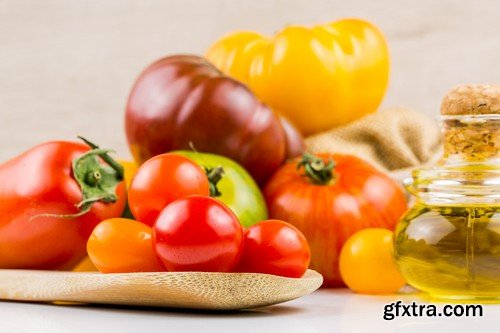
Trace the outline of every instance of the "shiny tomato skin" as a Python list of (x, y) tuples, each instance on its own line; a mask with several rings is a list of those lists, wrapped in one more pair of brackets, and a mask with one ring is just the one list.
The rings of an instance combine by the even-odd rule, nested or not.
[(367, 228), (357, 232), (347, 240), (343, 247), (339, 258), (340, 266), (340, 272), (343, 280), (350, 289), (361, 294), (394, 294), (407, 283), (399, 271), (394, 259), (393, 234), (390, 230), (379, 228)]
[(213, 169), (221, 166), (223, 170), (221, 179), (218, 181), (216, 186), (219, 192), (216, 198), (226, 204), (238, 218), (243, 227), (248, 227), (260, 221), (268, 218), (266, 203), (262, 193), (260, 189), (253, 179), (243, 167), (236, 162), (228, 158), (219, 155), (189, 151), (175, 151), (173, 153), (188, 157), (204, 168)]
[(128, 201), (130, 209), (135, 219), (148, 225), (152, 226), (160, 213), (167, 205), (176, 200), (191, 195), (210, 195), (209, 183), (203, 169), (193, 161), (186, 157), (175, 154), (171, 154), (167, 153), (156, 156), (147, 161), (139, 168), (131, 182)]
[[(125, 123), (127, 137), (130, 149), (136, 161), (140, 163), (156, 155), (174, 150), (187, 150), (194, 146), (198, 151), (212, 153), (228, 157), (240, 163), (259, 184), (263, 184), (285, 160), (287, 151), (288, 138), (276, 113), (258, 100), (247, 86), (225, 75), (204, 58), (190, 55), (173, 55), (158, 60), (146, 68), (137, 79), (130, 93), (126, 108)], [(298, 140), (303, 140), (299, 135)]]
[(281, 276), (293, 278), (300, 278), (306, 272), (310, 262), (310, 249), (306, 239), (302, 233), (295, 227), (285, 222), (278, 220), (266, 220), (253, 225), (244, 232), (244, 244), (242, 257), (239, 266), (239, 271), (245, 272), (271, 274)]
[(154, 252), (152, 242), (152, 232), (151, 228), (143, 223), (133, 220), (122, 218), (114, 218), (112, 219), (104, 220), (95, 227), (87, 243), (87, 251), (90, 258), (99, 271), (103, 273), (155, 272), (164, 271), (166, 270), (159, 260)]
[(124, 209), (126, 201), (126, 187), (123, 180), (116, 189), (118, 200), (113, 203), (96, 202), (89, 212), (79, 217), (71, 218), (54, 217), (46, 214), (76, 214), (79, 210), (75, 207), (82, 200), (82, 192), (72, 173), (72, 163), (74, 159), (89, 151), (89, 147), (78, 142), (55, 141), (39, 145), (0, 165), (0, 243), (0, 268), (23, 269), (71, 269), (85, 257), (87, 239), (96, 225), (104, 219), (120, 216)]
[(406, 196), (401, 187), (387, 176), (359, 158), (350, 155), (332, 154), (315, 154), (325, 161), (333, 160), (335, 164), (333, 171), (334, 178), (329, 184), (323, 185), (314, 184), (305, 176), (303, 169), (297, 170), (297, 164), (300, 159), (290, 161), (281, 167), (265, 186), (264, 193), (268, 206), (270, 218), (284, 220), (298, 228), (305, 236), (311, 248), (311, 263), (310, 267), (323, 275), (324, 279), (323, 287), (340, 287), (344, 285), (339, 273), (339, 255), (343, 244), (352, 234), (361, 229), (371, 227), (378, 227), (393, 230), (398, 220), (407, 209)]
[(243, 242), (243, 233), (242, 228), (237, 218), (231, 210), (221, 202), (213, 198), (201, 196), (190, 196), (176, 201), (167, 206), (160, 214), (153, 227), (153, 245), (157, 254), (168, 271), (176, 272), (181, 271), (228, 272), (233, 271), (240, 259)]
[(297, 128), (288, 120), (283, 116), (279, 114), (279, 119), (284, 131), (286, 138), (287, 147), (286, 152), (286, 160), (298, 157), (304, 153), (305, 149), (305, 143), (301, 134)]

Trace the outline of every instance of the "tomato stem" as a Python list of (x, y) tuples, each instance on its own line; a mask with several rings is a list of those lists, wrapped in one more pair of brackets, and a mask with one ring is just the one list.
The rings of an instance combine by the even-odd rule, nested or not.
[(213, 197), (218, 197), (222, 195), (217, 186), (218, 182), (222, 179), (224, 174), (224, 170), (223, 167), (219, 166), (218, 167), (212, 168), (204, 167), (205, 172), (207, 176), (209, 182), (210, 192), (210, 196)]
[(85, 183), (89, 185), (90, 186), (96, 186), (99, 182), (102, 177), (99, 171), (91, 171), (87, 173), (85, 177)]
[(330, 159), (326, 162), (321, 158), (308, 153), (304, 153), (301, 160), (297, 165), (297, 171), (304, 167), (304, 176), (308, 178), (312, 183), (319, 185), (329, 185), (334, 178), (333, 170), (335, 166), (334, 160)]
[[(106, 153), (102, 154), (99, 154), (99, 158), (100, 156), (109, 166), (115, 170), (120, 178), (120, 180), (124, 180), (124, 170), (123, 166), (111, 157)], [(100, 147), (85, 138), (81, 136), (76, 136), (80, 139), (86, 143), (92, 150), (96, 150)]]
[(33, 216), (29, 219), (32, 220), (41, 217), (48, 217), (72, 219), (82, 216), (88, 213), (96, 202), (113, 203), (117, 201), (116, 189), (118, 185), (124, 178), (124, 167), (108, 155), (112, 150), (102, 149), (93, 143), (84, 138), (79, 136), (91, 149), (72, 161), (72, 168), (73, 176), (78, 184), (82, 192), (82, 199), (76, 206), (78, 212), (74, 214), (41, 214)]
[[(217, 186), (218, 182), (222, 179), (224, 175), (224, 171), (223, 167), (220, 166), (212, 168), (206, 166), (202, 166), (209, 182), (210, 196), (213, 197), (218, 197), (222, 195)], [(199, 155), (202, 156), (197, 150), (194, 145), (192, 141), (191, 142), (190, 140), (189, 145), (191, 149), (194, 153)]]

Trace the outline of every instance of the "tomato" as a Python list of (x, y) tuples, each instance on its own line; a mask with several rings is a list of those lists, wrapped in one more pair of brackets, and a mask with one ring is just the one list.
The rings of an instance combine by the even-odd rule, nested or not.
[(102, 220), (120, 216), (124, 210), (126, 199), (126, 189), (123, 180), (123, 168), (108, 155), (108, 151), (100, 149), (86, 140), (87, 145), (75, 142), (56, 141), (41, 144), (14, 158), (0, 165), (0, 253), (0, 268), (23, 269), (72, 269), (86, 254), (86, 242), (94, 227)]
[(268, 214), (266, 204), (263, 196), (258, 186), (244, 168), (234, 161), (228, 158), (219, 155), (189, 151), (176, 151), (172, 153), (180, 154), (189, 158), (198, 163), (205, 171), (209, 180), (211, 189), (210, 195), (218, 199), (227, 205), (235, 214), (244, 227), (249, 227), (257, 222), (268, 218)]
[(131, 184), (131, 182), (138, 168), (137, 164), (133, 161), (121, 160), (117, 161), (123, 166), (124, 170), (124, 179), (127, 186), (127, 188), (129, 188)]
[(201, 57), (180, 55), (160, 59), (145, 69), (134, 84), (126, 108), (126, 132), (130, 149), (135, 159), (139, 164), (156, 155), (170, 151), (188, 149), (193, 145), (198, 151), (214, 153), (228, 157), (243, 165), (258, 183), (262, 183), (284, 162), (287, 155), (288, 133), (283, 130), (280, 120), (274, 112), (259, 101), (245, 85), (224, 75), (210, 63)]
[(400, 186), (387, 176), (360, 159), (355, 157), (346, 155), (328, 154), (313, 155), (305, 154), (302, 159), (297, 159), (286, 164), (271, 178), (263, 191), (268, 205), (270, 218), (283, 220), (292, 224), (302, 231), (307, 239), (311, 248), (311, 268), (321, 273), (324, 278), (324, 287), (334, 287), (343, 285), (339, 274), (338, 257), (343, 244), (352, 234), (361, 229), (369, 227), (380, 227), (393, 229), (399, 218), (406, 211), (406, 197)]
[[(134, 161), (130, 162), (132, 161), (119, 160), (118, 162), (123, 166), (124, 170), (124, 180), (127, 187), (129, 190), (133, 177), (137, 171), (138, 168)], [(130, 208), (127, 200), (127, 203), (121, 217), (125, 218), (134, 219), (134, 217), (130, 210)], [(86, 264), (85, 266), (83, 262), (82, 264), (82, 268), (86, 270)], [(90, 259), (87, 260), (90, 261)]]
[(300, 132), (298, 130), (292, 123), (283, 116), (279, 115), (280, 121), (286, 136), (287, 141), (286, 160), (301, 156), (305, 150), (305, 143)]
[(310, 249), (306, 239), (302, 233), (295, 227), (285, 222), (277, 220), (266, 220), (252, 226), (244, 232), (244, 244), (242, 257), (239, 266), (239, 270), (243, 272), (249, 272), (270, 274), (294, 278), (300, 278), (306, 272), (310, 262)]
[(237, 218), (231, 210), (221, 202), (213, 198), (201, 196), (190, 196), (173, 202), (162, 211), (153, 228), (153, 244), (156, 252), (168, 271), (194, 271), (217, 272), (232, 272), (240, 258), (243, 242), (243, 233), (242, 228)]
[(77, 272), (87, 272), (98, 271), (97, 267), (94, 264), (91, 259), (87, 255), (72, 269), (72, 271)]
[(349, 238), (343, 247), (340, 256), (340, 273), (343, 280), (350, 289), (361, 294), (388, 294), (395, 293), (405, 285), (405, 280), (399, 271), (394, 260), (393, 253), (393, 234), (390, 230), (379, 228), (369, 228), (357, 232)]
[(264, 36), (258, 33), (246, 31), (238, 31), (223, 37), (212, 45), (206, 54), (208, 59), (225, 73), (247, 84), (257, 97), (276, 110), (282, 113), (307, 136), (360, 118), (365, 115), (376, 111), (387, 89), (390, 66), (388, 44), (379, 29), (369, 22), (357, 19), (344, 19), (338, 21), (311, 27), (288, 25), (274, 36)]
[(90, 258), (99, 271), (103, 273), (153, 272), (165, 271), (165, 269), (157, 257), (153, 249), (152, 240), (152, 229), (143, 223), (133, 220), (121, 218), (116, 218), (103, 221), (96, 226), (88, 240), (87, 247), (87, 251)]
[[(124, 170), (124, 181), (128, 189), (134, 176), (137, 171), (138, 167), (134, 161), (124, 160), (119, 159), (118, 162), (123, 166)], [(81, 272), (96, 271), (98, 270), (87, 255), (72, 271)], [(130, 218), (134, 219), (127, 204), (121, 217)]]
[(128, 201), (131, 212), (136, 219), (152, 227), (159, 213), (170, 203), (185, 196), (198, 194), (208, 196), (210, 193), (208, 180), (203, 170), (194, 162), (188, 158), (177, 154), (161, 154), (149, 160), (141, 166), (133, 178), (129, 191), (129, 199)]

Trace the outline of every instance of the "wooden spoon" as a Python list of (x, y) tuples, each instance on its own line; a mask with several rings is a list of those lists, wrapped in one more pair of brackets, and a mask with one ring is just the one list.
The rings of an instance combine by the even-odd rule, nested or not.
[(7, 300), (37, 302), (55, 302), (60, 301), (86, 303), (165, 307), (216, 310), (235, 310), (259, 307), (285, 302), (311, 293), (321, 286), (323, 279), (320, 274), (309, 269), (302, 278), (296, 279), (264, 274), (242, 273), (179, 272), (104, 274), (99, 273), (21, 270), (0, 270), (0, 299)]

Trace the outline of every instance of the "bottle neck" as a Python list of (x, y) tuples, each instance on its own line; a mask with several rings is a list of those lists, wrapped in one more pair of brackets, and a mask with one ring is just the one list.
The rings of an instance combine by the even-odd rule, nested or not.
[(446, 165), (483, 164), (497, 163), (500, 159), (500, 115), (470, 115), (466, 116), (443, 116), (444, 144), (444, 155), (441, 164)]
[(442, 116), (442, 120), (444, 135), (444, 152), (443, 157), (439, 164), (433, 167), (418, 169), (414, 170), (412, 179), (407, 183), (407, 189), (421, 201), (434, 204), (500, 205), (500, 115), (492, 114), (485, 115), (448, 115)]

